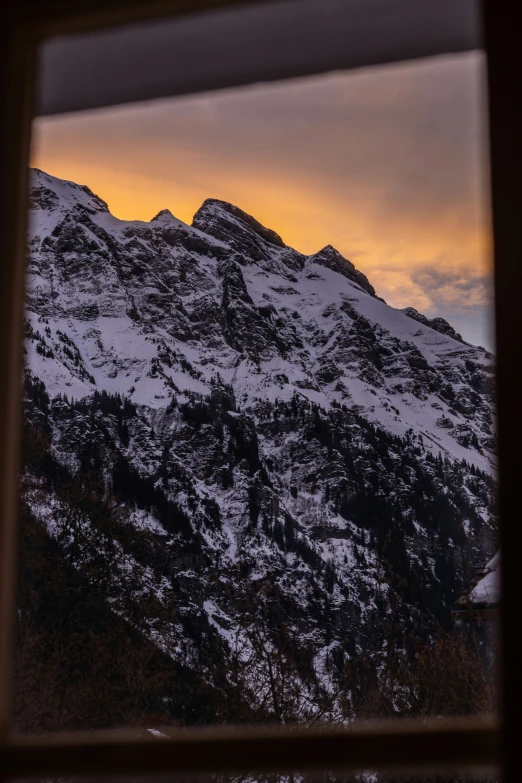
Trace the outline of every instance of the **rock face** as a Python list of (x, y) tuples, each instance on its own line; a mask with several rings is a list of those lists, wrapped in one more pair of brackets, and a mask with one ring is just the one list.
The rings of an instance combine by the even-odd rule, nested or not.
[(437, 317), (433, 319), (429, 319), (414, 308), (409, 307), (402, 310), (405, 314), (422, 324), (429, 326), (436, 331), (449, 336), (460, 342), (464, 342), (460, 334), (457, 333), (446, 320), (440, 317)]
[(115, 570), (109, 599), (116, 612), (132, 592), (150, 597), (148, 612), (134, 622), (169, 655), (196, 669), (206, 649), (227, 668), (240, 643), (253, 682), (264, 657), (244, 617), (257, 617), (270, 650), (294, 640), (307, 662), (292, 672), (295, 682), (306, 683), (309, 703), (318, 706), (326, 694), (334, 704), (335, 685), (345, 665), (363, 652), (378, 655), (390, 618), (397, 624), (397, 645), (413, 626), (449, 625), (451, 609), (472, 571), (494, 550), (495, 449), (492, 356), (464, 342), (445, 321), (391, 308), (378, 297), (367, 278), (330, 246), (311, 256), (302, 255), (237, 207), (212, 199), (205, 200), (190, 227), (165, 210), (148, 223), (119, 221), (89, 189), (34, 171), (27, 304), (27, 420), (49, 438), (47, 462), (37, 470), (48, 499), (33, 508), (52, 536), (65, 505), (55, 476), (93, 470), (126, 519), (125, 557)]

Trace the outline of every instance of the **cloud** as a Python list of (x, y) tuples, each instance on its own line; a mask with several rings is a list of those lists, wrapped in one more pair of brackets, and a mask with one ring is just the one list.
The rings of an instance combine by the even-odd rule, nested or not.
[(372, 276), (372, 281), (378, 293), (382, 292), (385, 296), (387, 303), (394, 307), (402, 309), (407, 306), (411, 306), (418, 310), (426, 314), (430, 314), (436, 310), (433, 300), (428, 291), (415, 282), (409, 274), (403, 271), (382, 269), (375, 272)]
[(165, 206), (188, 223), (204, 199), (210, 196), (232, 201), (278, 232), (290, 244), (307, 254), (331, 243), (370, 277), (379, 294), (395, 306), (413, 306), (431, 315), (443, 311), (450, 316), (492, 307), (488, 280), (491, 264), (484, 111), (484, 63), (481, 54), (473, 53), (406, 64), (341, 73), (40, 120), (35, 125), (33, 164), (54, 174), (85, 183), (102, 196), (118, 217), (149, 219)]

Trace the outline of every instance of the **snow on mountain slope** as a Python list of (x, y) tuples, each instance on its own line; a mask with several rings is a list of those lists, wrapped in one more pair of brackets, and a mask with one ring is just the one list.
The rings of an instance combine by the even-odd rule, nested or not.
[[(189, 227), (165, 210), (148, 223), (121, 221), (111, 216), (105, 203), (87, 189), (37, 171), (33, 173), (30, 257), (28, 283), (28, 318), (35, 332), (42, 317), (51, 333), (45, 338), (54, 355), (36, 354), (33, 342), (28, 344), (29, 362), (52, 393), (66, 391), (75, 398), (87, 395), (95, 388), (129, 395), (134, 402), (156, 408), (166, 408), (173, 394), (191, 392), (208, 393), (210, 380), (217, 374), (232, 386), (242, 407), (248, 408), (257, 399), (290, 400), (295, 392), (324, 407), (334, 402), (345, 404), (399, 436), (411, 429), (425, 436), (428, 448), (474, 463), (482, 469), (495, 470), (492, 391), (492, 355), (427, 325), (377, 298), (369, 281), (330, 246), (308, 258), (283, 244), (282, 239), (234, 206), (207, 199)], [(70, 339), (79, 353), (76, 362), (64, 354), (64, 339)]]
[(264, 704), (267, 649), (286, 662), (283, 680), (295, 684), (291, 720), (305, 709), (333, 717), (351, 698), (342, 684), (347, 665), (368, 655), (377, 673), (388, 644), (404, 651), (415, 628), (426, 639), (438, 624), (449, 628), (452, 608), (474, 569), (495, 551), (495, 451), (492, 356), (464, 342), (445, 321), (391, 308), (377, 296), (369, 280), (330, 245), (308, 257), (285, 245), (282, 238), (233, 205), (208, 199), (188, 226), (164, 210), (149, 222), (117, 220), (91, 191), (35, 170), (32, 189), (26, 317), (26, 427), (46, 453), (27, 469), (32, 514), (63, 544), (71, 503), (83, 522), (73, 564), (82, 570), (82, 546), (89, 565), (120, 551), (125, 567), (114, 568), (108, 584), (110, 606), (132, 622), (171, 658), (197, 672), (223, 696), (232, 661), (241, 662), (250, 704)]

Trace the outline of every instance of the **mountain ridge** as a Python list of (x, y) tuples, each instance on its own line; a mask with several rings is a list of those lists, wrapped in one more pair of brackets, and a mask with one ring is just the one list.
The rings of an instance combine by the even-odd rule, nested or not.
[[(240, 660), (249, 704), (265, 711), (267, 650), (286, 662), (281, 682), (292, 682), (292, 706), (286, 717), (348, 714), (356, 685), (343, 685), (346, 670), (364, 660), (378, 683), (390, 645), (407, 657), (412, 633), (430, 641), (440, 628), (451, 629), (451, 610), (473, 570), (494, 553), (496, 544), (494, 367), (492, 355), (459, 339), (450, 326), (392, 308), (378, 298), (366, 278), (330, 246), (308, 257), (274, 239), (274, 235), (238, 208), (207, 199), (194, 226), (187, 225), (163, 209), (151, 222), (118, 220), (90, 190), (35, 171), (32, 181), (26, 316), (26, 425), (45, 453), (26, 469), (28, 514), (61, 548), (79, 572), (111, 557), (114, 564), (104, 588), (108, 605), (179, 665), (199, 673), (209, 688), (223, 697)], [(82, 520), (71, 546), (71, 508)], [(162, 696), (175, 714), (174, 697)], [(391, 701), (402, 703), (399, 685)]]
[[(133, 314), (137, 297), (141, 298), (145, 322), (159, 318), (170, 331), (162, 339), (183, 338), (179, 346), (204, 379), (200, 392), (210, 379), (209, 364), (228, 381), (246, 387), (241, 393), (277, 394), (283, 376), (289, 377), (280, 390), (288, 397), (295, 391), (320, 394), (315, 402), (350, 399), (384, 422), (393, 399), (401, 412), (397, 421), (386, 422), (397, 434), (427, 424), (430, 436), (448, 451), (447, 430), (464, 429), (472, 439), (485, 436), (486, 452), (491, 453), (492, 394), (482, 395), (482, 403), (488, 400), (480, 435), (468, 411), (475, 410), (482, 385), (492, 384), (493, 368), (491, 354), (462, 342), (451, 327), (408, 310), (404, 315), (378, 299), (367, 279), (332, 247), (308, 256), (266, 241), (247, 221), (238, 226), (240, 210), (233, 215), (234, 225), (221, 223), (222, 203), (211, 199), (196, 214), (205, 215), (207, 232), (169, 217), (165, 227), (156, 217), (149, 223), (113, 219), (102, 202), (82, 188), (48, 178), (47, 190), (65, 190), (61, 208), (39, 209), (36, 214), (49, 220), (42, 237), (37, 231), (40, 258), (52, 247), (59, 251), (61, 268), (52, 273), (61, 276), (66, 257), (70, 276), (79, 255), (86, 250), (99, 269), (86, 283), (87, 270), (80, 271), (84, 293), (72, 315), (88, 321), (100, 315), (128, 317)], [(53, 303), (64, 319), (72, 305), (50, 291), (50, 277), (44, 271), (38, 290), (38, 309)], [(457, 365), (467, 403), (459, 400), (453, 406), (435, 389), (453, 378)], [(195, 390), (197, 379), (167, 371), (175, 385), (178, 379)], [(262, 362), (262, 379), (247, 378), (248, 365)], [(423, 392), (408, 376), (415, 365), (423, 377)], [(137, 384), (130, 380), (120, 388), (109, 383), (108, 390), (127, 392)], [(190, 334), (202, 348), (199, 357), (194, 355)], [(488, 459), (475, 450), (474, 457), (483, 468)], [(213, 356), (219, 332), (222, 339), (216, 363)], [(216, 318), (216, 335), (208, 334), (212, 317)], [(441, 427), (435, 422), (443, 416), (453, 427)], [(103, 296), (109, 280), (114, 295)], [(28, 306), (30, 314), (34, 298), (30, 290)], [(339, 273), (348, 281), (346, 286), (339, 284)], [(139, 335), (145, 354), (146, 335)], [(78, 388), (75, 394), (89, 394), (88, 389)], [(135, 400), (151, 403), (146, 395)], [(102, 363), (90, 347), (95, 363)], [(430, 411), (422, 398), (430, 398)], [(111, 372), (117, 371), (115, 358)], [(367, 301), (359, 292), (372, 297)], [(456, 447), (459, 457), (466, 456)]]

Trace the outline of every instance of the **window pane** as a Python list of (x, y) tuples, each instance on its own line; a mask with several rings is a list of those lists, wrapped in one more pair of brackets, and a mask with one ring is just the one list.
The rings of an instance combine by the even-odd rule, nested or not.
[(317, 77), (37, 121), (32, 178), (27, 300), (25, 406), (15, 720), (21, 732), (217, 723), (351, 723), (359, 718), (469, 714), (492, 711), (495, 705), (493, 640), (497, 561), (475, 578), (496, 553), (494, 378), (482, 56), (475, 53), (404, 65)]

